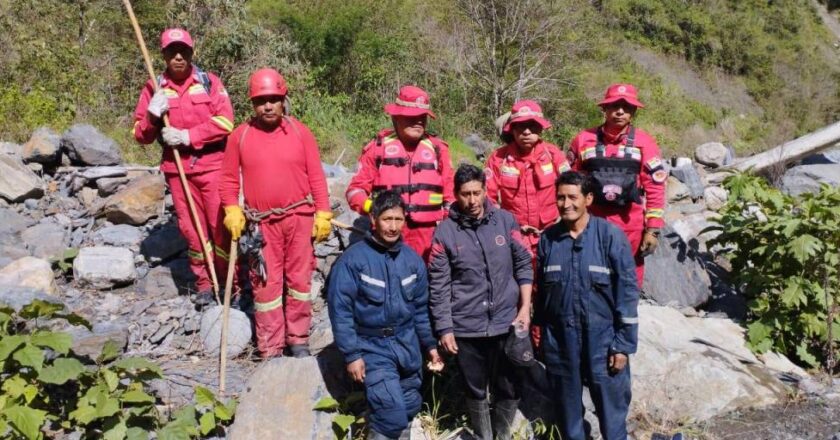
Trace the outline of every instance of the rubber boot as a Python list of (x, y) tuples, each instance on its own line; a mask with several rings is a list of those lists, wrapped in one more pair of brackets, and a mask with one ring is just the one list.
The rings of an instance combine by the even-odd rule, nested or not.
[(295, 358), (303, 358), (311, 356), (308, 344), (299, 344), (295, 345), (291, 345), (288, 347), (290, 355)]
[(396, 438), (392, 438), (385, 435), (377, 432), (372, 429), (370, 429), (366, 438), (366, 440), (399, 440)]
[(495, 440), (511, 440), (511, 428), (518, 406), (519, 400), (500, 400), (495, 403), (492, 416), (492, 425), (495, 436)]
[(487, 400), (479, 400), (466, 398), (466, 402), (469, 418), (473, 434), (478, 440), (493, 440), (493, 435), (491, 423), (489, 404)]

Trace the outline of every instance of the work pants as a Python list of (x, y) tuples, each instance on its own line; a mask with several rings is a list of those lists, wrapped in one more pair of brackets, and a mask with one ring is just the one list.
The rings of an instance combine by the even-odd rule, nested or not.
[(516, 388), (516, 368), (510, 361), (504, 351), (504, 346), (507, 334), (497, 336), (470, 338), (456, 338), (458, 349), (456, 360), (466, 388), (468, 398), (476, 400), (487, 400), (488, 385), (493, 401), (518, 399)]
[[(211, 249), (210, 254), (220, 286), (224, 287), (224, 281), (227, 271), (229, 246), (231, 241), (229, 233), (223, 226), (223, 213), (217, 188), (221, 170), (212, 170), (205, 172), (185, 175), (192, 196), (198, 221), (208, 241), (207, 245)], [(185, 191), (178, 174), (166, 173), (165, 178), (172, 196), (180, 232), (187, 242), (188, 246), (188, 259), (191, 270), (196, 277), (196, 291), (201, 292), (212, 291), (212, 284), (202, 247), (203, 247), (190, 212)]]
[(287, 345), (299, 345), (308, 343), (312, 312), (311, 307), (311, 278), (315, 265), (314, 253), (311, 234), (314, 220), (311, 214), (297, 215), (293, 214), (279, 219), (270, 219), (262, 221), (259, 226), (265, 241), (262, 251), (265, 262), (267, 279), (264, 283), (255, 270), (250, 271), (250, 279), (253, 287), (257, 342), (257, 346), (263, 357), (270, 357), (281, 353)]
[(608, 369), (609, 348), (614, 336), (614, 330), (609, 326), (597, 329), (583, 327), (578, 323), (569, 322), (563, 325), (550, 324), (543, 328), (543, 352), (552, 394), (557, 402), (559, 430), (564, 440), (586, 440), (584, 425), (584, 406), (582, 400), (582, 389), (584, 384), (588, 386), (598, 419), (601, 433), (604, 440), (625, 440), (627, 436), (626, 422), (631, 396), (631, 379), (629, 362), (622, 371), (612, 375)]

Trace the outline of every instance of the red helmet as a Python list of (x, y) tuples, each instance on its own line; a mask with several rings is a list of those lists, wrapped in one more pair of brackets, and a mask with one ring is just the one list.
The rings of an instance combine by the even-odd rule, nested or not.
[(274, 95), (285, 96), (287, 93), (287, 88), (285, 80), (279, 72), (270, 68), (262, 68), (252, 74), (249, 81), (249, 98)]

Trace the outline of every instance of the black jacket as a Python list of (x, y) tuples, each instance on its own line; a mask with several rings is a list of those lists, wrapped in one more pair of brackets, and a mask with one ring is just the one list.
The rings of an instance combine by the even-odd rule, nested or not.
[(511, 213), (495, 207), (487, 201), (482, 219), (475, 219), (462, 214), (455, 205), (450, 210), (449, 217), (440, 223), (434, 234), (429, 265), (430, 295), (429, 301), (433, 327), (438, 336), (454, 332), (456, 337), (475, 337), (494, 336), (506, 333), (516, 316), (519, 300), (519, 286), (533, 283), (531, 255), (520, 234), (519, 226)]

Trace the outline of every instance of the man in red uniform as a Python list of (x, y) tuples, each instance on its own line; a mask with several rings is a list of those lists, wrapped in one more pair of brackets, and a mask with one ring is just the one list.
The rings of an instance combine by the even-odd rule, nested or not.
[[(257, 71), (250, 77), (249, 94), (256, 116), (237, 127), (230, 136), (225, 154), (219, 191), (225, 211), (224, 223), (234, 238), (238, 240), (246, 225), (246, 219), (256, 223), (266, 242), (262, 252), (265, 265), (265, 278), (252, 266), (250, 277), (254, 292), (256, 331), (258, 348), (264, 358), (282, 355), (285, 348), (295, 357), (309, 356), (308, 342), (311, 319), (311, 278), (315, 263), (312, 238), (319, 242), (327, 238), (331, 229), (330, 221), (333, 215), (330, 210), (326, 179), (322, 169), (317, 142), (308, 127), (293, 117), (283, 115), (287, 88), (284, 78), (274, 69), (265, 68)], [(245, 207), (244, 211), (239, 205), (240, 173)]]
[(407, 218), (402, 234), (405, 243), (423, 257), (424, 261), (428, 262), (432, 238), (437, 223), (444, 218), (445, 211), (454, 200), (453, 183), (454, 172), (451, 164), (448, 145), (440, 139), (427, 133), (426, 128), (428, 117), (436, 118), (431, 110), (428, 94), (417, 86), (403, 86), (395, 102), (386, 105), (383, 110), (392, 117), (393, 128), (380, 131), (375, 138), (365, 146), (360, 157), (358, 170), (347, 188), (346, 197), (351, 209), (363, 214), (369, 212), (371, 203), (377, 192), (392, 188), (401, 193), (405, 202)]
[(550, 122), (544, 118), (541, 107), (535, 101), (523, 100), (515, 103), (512, 108), (509, 119), (502, 129), (503, 134), (509, 134), (512, 141), (494, 151), (487, 161), (485, 171), (487, 178), (487, 196), (491, 202), (512, 213), (520, 225), (523, 238), (529, 243), (533, 261), (536, 254), (536, 247), (539, 241), (541, 231), (556, 222), (559, 216), (556, 200), (555, 180), (563, 172), (570, 170), (565, 154), (556, 146), (541, 139), (542, 131), (551, 127)]
[(613, 84), (607, 90), (604, 98), (599, 104), (604, 114), (604, 123), (600, 126), (582, 131), (571, 141), (569, 157), (573, 169), (585, 171), (591, 174), (596, 184), (595, 201), (589, 210), (596, 216), (603, 217), (620, 227), (628, 237), (635, 259), (639, 287), (644, 281), (644, 257), (653, 253), (658, 243), (659, 232), (664, 223), (663, 214), (665, 199), (665, 185), (668, 175), (661, 158), (660, 150), (652, 136), (630, 124), (637, 109), (645, 107), (638, 99), (635, 87), (629, 84)]
[[(203, 71), (192, 64), (193, 40), (184, 29), (166, 29), (161, 36), (161, 48), (167, 69), (158, 79), (160, 89), (155, 93), (155, 86), (151, 80), (145, 84), (136, 107), (133, 136), (140, 144), (150, 144), (157, 139), (163, 147), (161, 167), (172, 195), (180, 231), (187, 241), (190, 266), (196, 277), (196, 303), (203, 306), (213, 301), (212, 285), (202, 248), (206, 246), (211, 249), (209, 255), (214, 255), (216, 273), (222, 276), (226, 274), (227, 252), (224, 248), (229, 241), (219, 224), (221, 212), (217, 186), (226, 138), (233, 128), (233, 112), (230, 100), (223, 84), (217, 76)], [(216, 244), (201, 243), (190, 213), (184, 188), (180, 182), (172, 148), (179, 148), (190, 192), (194, 200), (198, 221), (207, 237)], [(170, 126), (165, 128), (162, 120), (164, 113), (168, 113)]]

